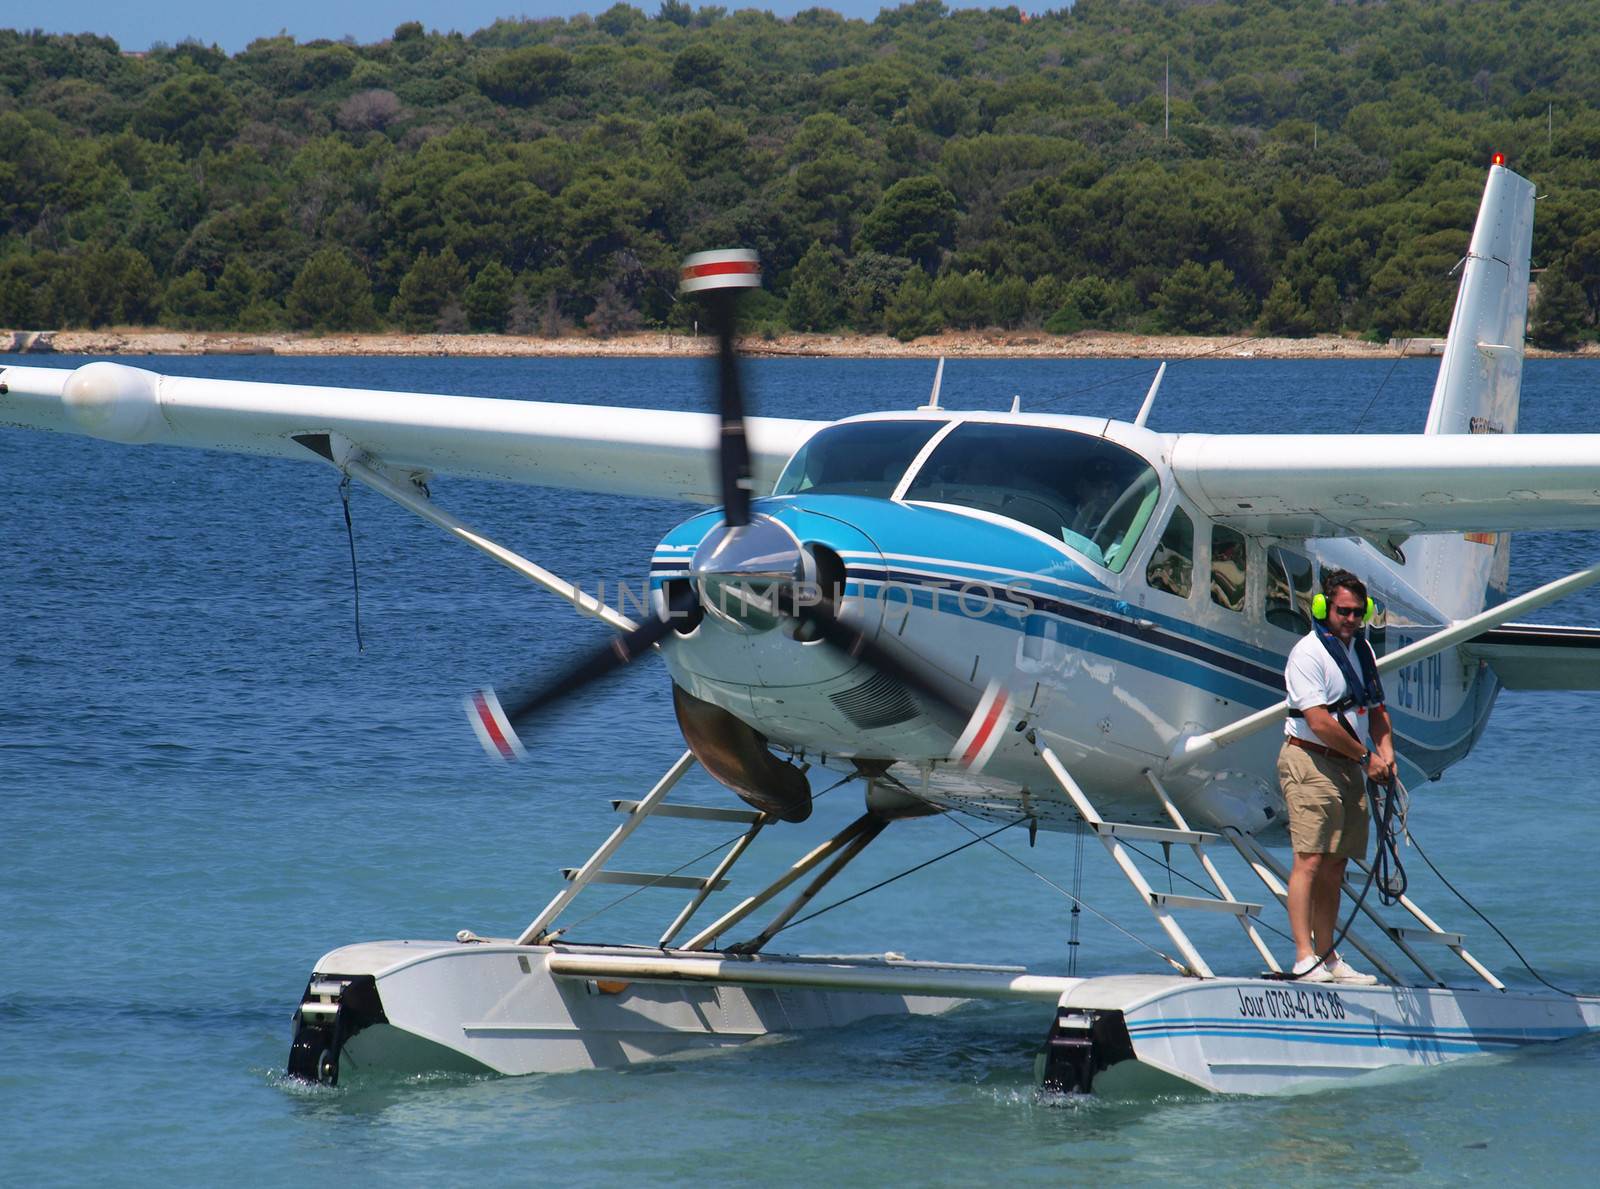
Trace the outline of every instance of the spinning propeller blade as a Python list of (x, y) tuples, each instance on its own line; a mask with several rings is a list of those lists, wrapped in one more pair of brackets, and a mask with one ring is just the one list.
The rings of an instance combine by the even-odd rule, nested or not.
[(687, 258), (681, 271), (680, 292), (700, 294), (719, 342), (718, 397), (721, 426), (719, 453), (720, 488), (726, 525), (740, 526), (750, 523), (751, 460), (748, 446), (734, 337), (736, 328), (736, 300), (740, 290), (760, 285), (759, 261), (756, 252), (736, 249), (696, 253)]
[(935, 680), (925, 667), (901, 658), (836, 617), (831, 604), (825, 599), (802, 616), (803, 630), (807, 630), (836, 649), (899, 682), (947, 722), (965, 723), (949, 759), (969, 771), (981, 771), (996, 749), (1013, 719), (1011, 696), (996, 682), (992, 682), (974, 708)]
[(551, 705), (622, 668), (648, 652), (680, 624), (699, 612), (697, 596), (686, 586), (669, 587), (667, 617), (648, 619), (633, 631), (619, 635), (560, 674), (505, 707), (493, 687), (477, 690), (467, 696), (464, 703), (470, 721), (484, 749), (492, 758), (510, 761), (525, 758), (526, 753), (518, 732)]

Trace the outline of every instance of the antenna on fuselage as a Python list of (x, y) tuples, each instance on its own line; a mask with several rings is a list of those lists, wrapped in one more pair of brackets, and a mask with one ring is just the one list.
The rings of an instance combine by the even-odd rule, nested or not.
[(920, 411), (939, 410), (939, 401), (945, 358), (941, 356), (938, 361), (935, 378), (933, 384), (928, 403), (920, 407)]
[(1153, 406), (1154, 401), (1163, 379), (1167, 365), (1164, 361), (1159, 367), (1152, 384), (1133, 423), (1137, 427), (1143, 427)]

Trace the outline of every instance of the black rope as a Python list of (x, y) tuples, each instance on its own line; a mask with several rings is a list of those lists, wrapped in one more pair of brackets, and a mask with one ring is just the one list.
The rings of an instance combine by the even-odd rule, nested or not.
[(1524, 968), (1539, 982), (1550, 989), (1567, 996), (1577, 997), (1579, 993), (1564, 989), (1552, 983), (1541, 975), (1527, 960), (1516, 946), (1496, 925), (1446, 878), (1431, 861), (1416, 840), (1415, 835), (1408, 832), (1410, 843), (1436, 877), (1467, 907), (1490, 927), (1515, 955)]
[(1385, 813), (1379, 814), (1374, 803), (1375, 821), (1388, 823), (1389, 829), (1380, 829), (1377, 838), (1372, 869), (1379, 891), (1381, 903), (1388, 908), (1398, 904), (1407, 891), (1408, 881), (1399, 852), (1399, 832), (1393, 828), (1393, 820), (1402, 794), (1398, 780), (1393, 780), (1385, 787), (1368, 781), (1368, 797), (1383, 796), (1388, 803)]
[(347, 473), (342, 478), (339, 488), (347, 532), (352, 569), (352, 580), (354, 595), (354, 614), (355, 630), (359, 653), (364, 652), (364, 644), (361, 627), (359, 582), (349, 494), (351, 482), (350, 477)]
[(1370, 412), (1398, 366), (1399, 362), (1404, 358), (1405, 345), (1409, 343), (1410, 339), (1402, 340), (1402, 345), (1394, 361), (1350, 433), (1358, 433), (1367, 416)]

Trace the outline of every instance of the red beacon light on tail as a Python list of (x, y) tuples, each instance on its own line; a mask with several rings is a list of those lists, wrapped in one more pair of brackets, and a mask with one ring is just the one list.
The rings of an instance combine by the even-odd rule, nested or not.
[(1504, 166), (1505, 162), (1505, 155), (1501, 152), (1494, 152), (1491, 157), (1491, 164), (1494, 166)]

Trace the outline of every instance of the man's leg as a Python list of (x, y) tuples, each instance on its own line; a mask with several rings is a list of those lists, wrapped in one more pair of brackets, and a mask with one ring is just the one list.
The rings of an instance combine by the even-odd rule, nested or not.
[(1326, 954), (1334, 945), (1338, 929), (1338, 912), (1347, 860), (1330, 855), (1323, 855), (1316, 871), (1311, 891), (1310, 915), (1315, 951), (1318, 955)]
[(1322, 871), (1332, 859), (1331, 855), (1296, 852), (1288, 883), (1287, 908), (1298, 962), (1316, 955), (1313, 935), (1315, 927), (1315, 890), (1322, 881)]

